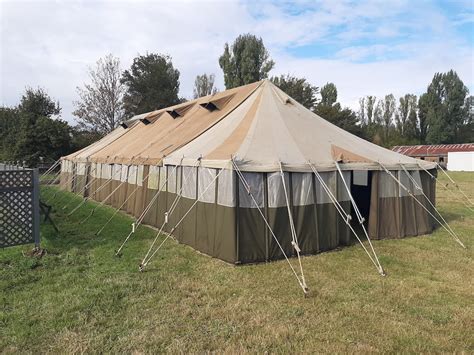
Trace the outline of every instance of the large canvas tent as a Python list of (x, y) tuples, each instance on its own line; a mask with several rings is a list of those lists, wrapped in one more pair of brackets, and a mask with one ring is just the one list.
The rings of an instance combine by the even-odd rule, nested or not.
[(204, 253), (231, 263), (249, 263), (273, 260), (292, 255), (310, 254), (333, 249), (351, 243), (351, 222), (344, 214), (353, 215), (353, 224), (358, 218), (372, 239), (397, 238), (430, 233), (435, 225), (432, 213), (435, 201), (436, 164), (405, 156), (372, 144), (333, 125), (304, 107), (268, 81), (266, 80), (135, 117), (93, 145), (62, 159), (61, 184), (68, 189), (123, 210), (137, 217), (139, 221), (162, 229), (170, 233), (179, 241)]

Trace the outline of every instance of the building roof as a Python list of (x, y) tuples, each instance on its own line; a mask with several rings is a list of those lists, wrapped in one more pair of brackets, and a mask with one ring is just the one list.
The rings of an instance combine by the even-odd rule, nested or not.
[(448, 152), (467, 152), (474, 151), (474, 143), (467, 143), (463, 144), (450, 144), (428, 145), (399, 146), (392, 147), (392, 150), (398, 153), (410, 156), (432, 156), (447, 155)]

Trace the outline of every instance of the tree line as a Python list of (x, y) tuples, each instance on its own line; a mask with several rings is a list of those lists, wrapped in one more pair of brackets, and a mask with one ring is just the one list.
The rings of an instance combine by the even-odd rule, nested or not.
[[(379, 97), (371, 95), (360, 97), (358, 111), (341, 105), (338, 101), (338, 92), (335, 83), (327, 83), (319, 87), (311, 83), (305, 78), (288, 74), (268, 77), (275, 64), (261, 39), (251, 34), (244, 34), (237, 37), (231, 45), (226, 43), (218, 62), (224, 76), (225, 90), (267, 78), (300, 103), (328, 121), (352, 133), (377, 144), (388, 147), (403, 144), (420, 144), (457, 143), (474, 141), (473, 97), (455, 71), (435, 74), (425, 93), (419, 96), (408, 93), (397, 99), (392, 93)], [(94, 66), (89, 68), (87, 84), (77, 88), (78, 100), (73, 103), (77, 126), (72, 126), (59, 118), (61, 109), (58, 103), (51, 99), (44, 89), (27, 88), (17, 107), (0, 107), (0, 136), (2, 140), (0, 160), (24, 160), (33, 165), (41, 159), (54, 159), (87, 145), (114, 129), (123, 121), (135, 115), (174, 105), (187, 100), (179, 96), (180, 82), (180, 71), (173, 65), (171, 56), (154, 53), (136, 56), (128, 69), (122, 70), (119, 59), (110, 54), (98, 60)], [(193, 90), (194, 98), (216, 93), (215, 75), (204, 73), (196, 77)]]

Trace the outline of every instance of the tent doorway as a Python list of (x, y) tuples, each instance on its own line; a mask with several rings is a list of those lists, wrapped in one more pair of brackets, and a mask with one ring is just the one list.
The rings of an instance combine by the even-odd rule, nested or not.
[[(365, 170), (358, 171), (352, 171), (351, 188), (351, 193), (356, 204), (361, 214), (365, 220), (364, 225), (365, 223), (366, 229), (368, 226), (370, 209), (372, 177), (372, 172)], [(353, 207), (351, 207), (351, 211), (352, 223), (355, 225), (359, 225), (359, 223)]]

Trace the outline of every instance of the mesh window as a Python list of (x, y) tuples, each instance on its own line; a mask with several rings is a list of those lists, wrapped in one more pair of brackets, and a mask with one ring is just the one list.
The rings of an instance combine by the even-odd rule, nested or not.
[(312, 173), (292, 173), (293, 203), (294, 206), (302, 206), (314, 204), (313, 189), (312, 177)]
[(139, 186), (143, 186), (143, 181), (144, 177), (143, 175), (144, 171), (144, 167), (145, 166), (142, 165), (138, 166), (137, 175), (137, 185)]
[(368, 171), (364, 170), (360, 170), (362, 171), (353, 171), (353, 181), (354, 185), (363, 186), (368, 186)]
[(150, 166), (149, 169), (148, 184), (148, 188), (151, 189), (158, 190), (159, 188), (159, 167), (157, 166)]
[(102, 179), (111, 179), (112, 175), (112, 165), (108, 164), (102, 164), (102, 169), (101, 175)]
[(121, 177), (120, 181), (122, 182), (126, 182), (127, 181), (128, 171), (128, 166), (126, 165), (122, 165), (121, 172)]
[(183, 197), (184, 197), (192, 199), (196, 199), (196, 181), (197, 177), (196, 168), (194, 167), (183, 167), (183, 173), (186, 177), (183, 181), (183, 189), (182, 193)]
[(176, 192), (178, 194), (182, 194), (182, 189), (181, 191), (182, 185), (182, 168), (183, 167), (179, 166), (178, 167), (176, 170), (177, 179)]
[(175, 166), (168, 166), (168, 176), (167, 191), (172, 193), (176, 193), (176, 177), (177, 169), (175, 169)]
[[(273, 173), (267, 173), (268, 195), (268, 207), (274, 208), (279, 207), (286, 207), (286, 201), (284, 188), (282, 179), (280, 171)], [(286, 188), (289, 194), (289, 174), (284, 171), (284, 176)]]
[(95, 171), (96, 178), (100, 179), (101, 178), (102, 170), (102, 165), (101, 163), (97, 163), (96, 166), (96, 173)]
[(264, 194), (263, 173), (256, 173), (242, 172), (243, 176), (250, 188), (250, 194), (244, 186), (242, 182), (239, 183), (239, 197), (240, 207), (245, 208), (258, 208), (253, 201), (251, 195), (252, 195), (259, 207), (264, 207)]
[[(421, 181), (421, 178), (420, 173), (417, 169), (416, 171), (412, 171), (410, 172), (413, 178), (416, 182), (417, 185), (421, 188), (423, 188)], [(422, 191), (416, 188), (414, 190), (414, 194), (417, 195), (422, 195)]]
[(78, 163), (77, 166), (77, 175), (85, 175), (86, 167), (86, 163)]
[[(409, 176), (408, 175), (405, 171), (401, 170), (402, 171), (398, 171), (400, 183), (412, 193), (414, 193), (414, 187)], [(409, 194), (400, 184), (399, 187), (399, 192), (401, 197), (405, 197), (410, 195)]]
[(199, 201), (210, 203), (215, 203), (215, 192), (216, 180), (213, 181), (216, 175), (216, 169), (203, 168), (199, 168), (198, 187), (198, 195)]
[[(350, 201), (350, 196), (339, 173), (337, 173), (337, 190), (338, 192), (337, 197), (338, 201)], [(346, 183), (347, 186), (350, 190), (351, 182), (351, 172), (349, 171), (342, 171), (342, 174)]]
[(224, 169), (219, 176), (218, 181), (218, 204), (223, 206), (234, 207), (236, 206), (235, 191), (235, 178), (233, 170)]
[[(379, 195), (381, 198), (394, 197), (398, 197), (399, 195), (399, 188), (398, 184), (388, 173), (384, 172), (380, 172), (379, 177), (379, 183), (378, 187), (379, 189)], [(397, 177), (397, 172), (395, 171), (391, 171), (392, 174), (396, 177)]]
[(162, 191), (167, 191), (166, 182), (167, 174), (167, 170), (166, 166), (162, 166), (160, 167), (159, 168), (159, 184), (158, 189), (160, 189)]
[[(336, 191), (336, 172), (321, 172), (320, 175), (322, 179), (328, 187), (329, 189), (335, 197), (337, 196)], [(331, 199), (316, 177), (316, 192), (317, 204), (332, 203)]]
[(114, 164), (113, 167), (113, 180), (118, 181), (122, 180), (121, 179), (122, 170), (122, 166), (119, 164)]
[(137, 181), (137, 173), (138, 167), (134, 165), (132, 165), (129, 167), (127, 181), (130, 185), (131, 184), (135, 185)]

